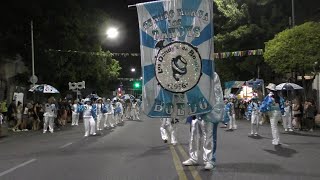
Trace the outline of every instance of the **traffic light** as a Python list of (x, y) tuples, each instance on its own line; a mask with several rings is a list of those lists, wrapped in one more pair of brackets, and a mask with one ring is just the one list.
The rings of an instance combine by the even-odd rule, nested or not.
[(136, 89), (140, 89), (141, 87), (141, 82), (137, 81), (136, 80), (133, 84), (133, 88)]

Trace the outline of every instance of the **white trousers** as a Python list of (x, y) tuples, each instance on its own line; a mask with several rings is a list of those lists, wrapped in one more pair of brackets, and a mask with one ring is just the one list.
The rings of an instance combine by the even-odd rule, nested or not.
[(272, 144), (277, 145), (280, 143), (280, 139), (278, 127), (278, 121), (281, 120), (281, 116), (282, 116), (280, 111), (278, 110), (272, 110), (274, 111), (269, 111), (268, 114), (270, 121), (272, 136), (273, 140), (272, 138)]
[(251, 119), (251, 134), (258, 134), (259, 132), (259, 128), (260, 116), (258, 112), (252, 112)]
[(114, 116), (115, 115), (106, 113), (104, 114), (105, 116), (105, 122), (104, 127), (108, 127), (109, 126), (114, 127), (115, 125), (115, 121)]
[[(211, 162), (213, 154), (212, 155), (213, 149), (213, 123), (202, 120), (194, 119), (196, 120), (192, 120), (191, 125), (191, 134), (189, 146), (189, 154), (191, 159), (197, 162), (198, 160), (198, 156), (200, 149), (200, 144), (202, 144), (203, 154), (203, 161), (206, 163)], [(200, 143), (201, 137), (203, 138), (203, 143)]]
[(121, 113), (116, 113), (114, 117), (116, 122), (116, 124), (118, 124), (122, 122), (123, 122), (123, 114)]
[(292, 116), (290, 111), (288, 112), (286, 111), (284, 115), (285, 116), (282, 116), (283, 123), (283, 127), (285, 130), (290, 129), (292, 129)]
[(88, 136), (90, 133), (90, 135), (94, 135), (96, 132), (95, 128), (96, 130), (95, 124), (96, 126), (96, 124), (93, 117), (84, 117), (83, 120), (84, 120), (85, 136)]
[(229, 123), (229, 129), (237, 129), (236, 121), (235, 114), (228, 113), (228, 116), (230, 120)]
[(72, 124), (70, 125), (78, 125), (79, 119), (79, 114), (80, 113), (72, 112)]
[(44, 116), (44, 124), (43, 131), (44, 133), (47, 132), (49, 126), (49, 130), (52, 134), (54, 130), (54, 117), (52, 117)]
[(102, 114), (98, 114), (97, 117), (97, 122), (96, 126), (98, 131), (101, 130), (103, 130), (105, 122), (105, 116), (101, 113)]
[(162, 118), (161, 121), (160, 131), (162, 140), (168, 140), (169, 138), (169, 134), (171, 138), (171, 144), (175, 144), (177, 143), (176, 134), (176, 129), (175, 125), (171, 124), (171, 118)]
[(140, 120), (139, 115), (138, 109), (134, 108), (133, 107), (131, 111), (131, 115), (133, 119), (134, 120)]

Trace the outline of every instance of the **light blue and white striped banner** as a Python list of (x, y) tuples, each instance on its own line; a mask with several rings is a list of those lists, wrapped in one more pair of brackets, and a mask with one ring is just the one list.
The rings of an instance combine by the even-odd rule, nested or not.
[(142, 108), (144, 113), (150, 117), (184, 117), (211, 112), (216, 104), (217, 98), (214, 94), (218, 92), (219, 102), (223, 104), (221, 86), (219, 78), (214, 71), (214, 64), (213, 39), (214, 35), (213, 26), (213, 0), (164, 0), (137, 4), (137, 8), (139, 21), (140, 35), (141, 63), (143, 71), (143, 93)]

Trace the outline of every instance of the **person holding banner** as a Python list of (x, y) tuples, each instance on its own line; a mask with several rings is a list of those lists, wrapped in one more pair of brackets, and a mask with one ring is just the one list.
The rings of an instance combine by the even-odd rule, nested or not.
[[(214, 83), (213, 84), (215, 91), (214, 90), (215, 101), (213, 102), (214, 106), (211, 112), (195, 116), (192, 116), (191, 126), (191, 130), (189, 144), (189, 157), (186, 161), (182, 162), (183, 165), (187, 166), (198, 165), (198, 156), (200, 149), (199, 145), (202, 144), (203, 156), (204, 165), (204, 169), (209, 170), (213, 169), (215, 167), (216, 161), (217, 136), (217, 129), (219, 122), (223, 122), (224, 106), (223, 95), (219, 77), (218, 74), (215, 73)], [(203, 137), (203, 141), (204, 142), (200, 143), (201, 135)]]
[[(140, 3), (136, 5), (138, 14), (139, 24), (141, 51), (141, 64), (143, 71), (143, 86), (142, 107), (143, 113), (152, 118), (182, 117), (195, 116), (191, 124), (190, 147), (189, 152), (190, 158), (182, 163), (185, 165), (193, 165), (198, 163), (199, 142), (200, 138), (195, 138), (198, 136), (203, 136), (204, 142), (202, 148), (204, 152), (205, 169), (213, 169), (216, 160), (215, 156), (216, 142), (217, 124), (222, 121), (224, 107), (222, 90), (219, 77), (215, 72), (213, 44), (214, 35), (213, 10), (213, 0), (169, 0), (167, 1), (156, 1), (145, 3)], [(196, 13), (184, 13), (183, 10), (188, 10)], [(182, 22), (175, 24), (172, 29), (172, 22)]]

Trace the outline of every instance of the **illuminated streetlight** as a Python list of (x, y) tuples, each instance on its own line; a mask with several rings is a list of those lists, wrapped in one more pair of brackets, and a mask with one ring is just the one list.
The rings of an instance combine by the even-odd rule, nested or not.
[(117, 38), (119, 33), (118, 29), (117, 29), (113, 27), (108, 29), (107, 28), (106, 34), (108, 38), (113, 39)]
[(131, 72), (135, 72), (137, 70), (135, 68), (131, 68)]

